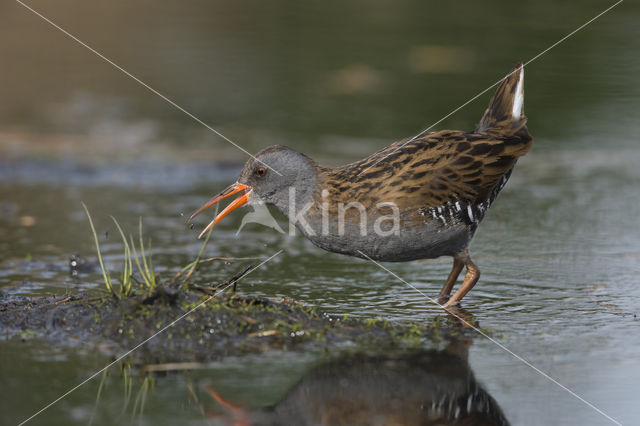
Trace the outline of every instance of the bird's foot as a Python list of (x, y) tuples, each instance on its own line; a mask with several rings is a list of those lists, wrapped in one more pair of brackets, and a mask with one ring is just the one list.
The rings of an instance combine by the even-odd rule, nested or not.
[(439, 302), (441, 303), (441, 307), (446, 308), (444, 309), (455, 307), (459, 307), (460, 305), (460, 301), (458, 300), (452, 299), (448, 299), (445, 303)]
[(437, 301), (440, 306), (440, 307), (444, 308), (459, 307), (460, 305), (460, 300), (455, 298), (452, 298), (450, 294), (440, 294), (438, 297)]
[(440, 293), (437, 299), (437, 303), (441, 306), (444, 306), (448, 301), (450, 297), (450, 294), (444, 294)]

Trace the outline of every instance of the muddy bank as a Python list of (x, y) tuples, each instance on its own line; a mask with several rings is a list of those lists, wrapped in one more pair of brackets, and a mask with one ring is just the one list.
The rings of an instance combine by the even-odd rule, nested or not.
[(237, 295), (232, 292), (210, 296), (195, 292), (161, 288), (150, 295), (140, 295), (117, 301), (112, 298), (92, 298), (87, 294), (37, 298), (10, 296), (0, 297), (0, 336), (5, 339), (14, 338), (42, 338), (50, 341), (52, 345), (88, 345), (99, 351), (114, 355), (129, 349), (155, 334), (180, 317), (185, 317), (149, 341), (132, 354), (133, 358), (145, 363), (197, 361), (201, 362), (217, 360), (226, 356), (256, 353), (272, 350), (293, 351), (326, 350), (330, 351), (435, 347), (443, 337), (465, 332), (457, 325), (448, 323), (445, 314), (428, 324), (392, 323), (382, 320), (367, 320), (329, 315), (314, 307), (286, 299), (271, 299)]

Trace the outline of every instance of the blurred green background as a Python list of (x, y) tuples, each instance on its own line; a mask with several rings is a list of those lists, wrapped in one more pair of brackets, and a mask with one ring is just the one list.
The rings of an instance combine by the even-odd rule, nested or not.
[[(599, 1), (461, 2), (383, 1), (322, 2), (258, 1), (226, 2), (194, 1), (157, 3), (150, 1), (94, 3), (64, 0), (54, 3), (35, 1), (27, 3), (132, 74), (252, 152), (274, 143), (283, 143), (337, 165), (370, 153), (391, 141), (418, 133), (503, 76), (518, 60), (527, 61), (613, 3)], [(5, 154), (58, 154), (91, 161), (131, 155), (221, 161), (244, 161), (245, 155), (17, 3), (4, 3), (0, 17), (0, 54), (3, 59), (0, 95), (0, 146)], [(538, 149), (571, 143), (614, 146), (631, 145), (638, 129), (635, 115), (640, 89), (636, 73), (640, 68), (638, 4), (628, 1), (530, 64), (526, 74), (526, 110)], [(472, 129), (487, 102), (490, 91), (436, 127)]]

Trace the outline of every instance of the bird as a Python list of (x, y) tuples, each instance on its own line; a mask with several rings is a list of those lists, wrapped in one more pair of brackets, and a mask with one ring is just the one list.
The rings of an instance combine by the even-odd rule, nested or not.
[[(438, 304), (445, 309), (457, 305), (479, 280), (480, 270), (471, 258), (469, 247), (479, 225), (507, 182), (518, 159), (531, 149), (533, 142), (524, 112), (524, 66), (519, 62), (500, 82), (477, 126), (471, 131), (447, 130), (424, 132), (411, 138), (397, 141), (359, 161), (340, 167), (323, 166), (304, 154), (282, 145), (276, 145), (265, 148), (247, 161), (236, 182), (212, 198), (192, 214), (188, 222), (213, 205), (234, 194), (239, 196), (216, 216), (201, 233), (201, 238), (225, 216), (242, 205), (255, 202), (273, 205), (289, 219), (291, 231), (297, 229), (315, 245), (325, 250), (378, 262), (400, 262), (449, 256), (453, 258), (452, 268), (437, 298)], [(450, 295), (464, 267), (466, 270), (461, 285)]]

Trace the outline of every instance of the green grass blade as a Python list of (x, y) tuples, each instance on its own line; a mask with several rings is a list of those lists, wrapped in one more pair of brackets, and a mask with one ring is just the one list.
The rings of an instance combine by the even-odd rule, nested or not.
[(122, 239), (125, 251), (124, 256), (124, 269), (122, 277), (122, 283), (121, 292), (124, 296), (128, 296), (131, 294), (132, 286), (132, 278), (133, 270), (131, 250), (124, 232), (116, 219), (112, 215), (111, 217), (117, 228)]
[(152, 284), (152, 288), (155, 288), (156, 283), (156, 279), (153, 265), (152, 254), (151, 239), (149, 239), (148, 244), (148, 252), (149, 254), (148, 259), (150, 275), (150, 280)]
[(106, 268), (105, 268), (101, 254), (98, 237), (91, 217), (87, 207), (82, 201), (81, 203), (88, 218), (92, 233), (96, 247), (97, 255), (105, 284), (108, 291), (117, 299), (119, 298), (117, 294), (114, 290), (110, 276)]
[[(151, 284), (151, 289), (155, 288), (155, 276), (152, 268), (150, 268), (148, 263), (143, 239), (142, 224), (142, 219), (140, 216), (139, 223), (139, 241), (141, 253), (142, 261), (144, 268), (146, 274)], [(149, 250), (149, 256), (151, 256), (150, 248)]]
[(191, 264), (192, 265), (188, 272), (185, 276), (183, 283), (185, 283), (191, 276), (194, 272), (198, 265), (212, 234), (213, 228), (208, 232), (201, 248), (196, 258)]
[(133, 258), (135, 262), (144, 284), (146, 290), (151, 288), (151, 283), (148, 278), (142, 266), (136, 246), (132, 235), (130, 235), (130, 245), (133, 251)]

